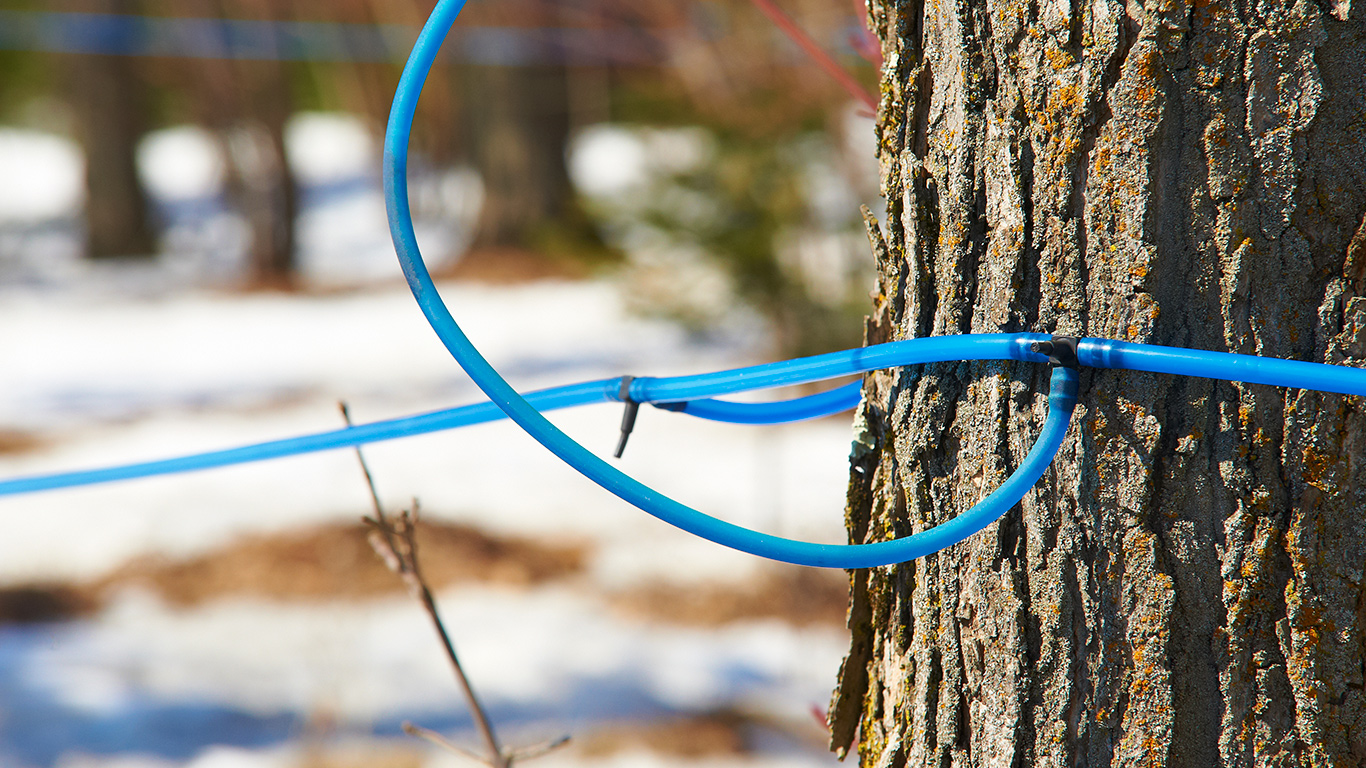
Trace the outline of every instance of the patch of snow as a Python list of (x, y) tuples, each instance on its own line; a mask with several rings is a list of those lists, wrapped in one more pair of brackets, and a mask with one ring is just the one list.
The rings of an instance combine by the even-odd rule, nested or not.
[(0, 223), (58, 220), (78, 216), (84, 201), (84, 184), (85, 164), (83, 154), (74, 142), (59, 136), (28, 130), (0, 128), (0, 180)]
[(196, 126), (185, 125), (167, 128), (149, 133), (139, 144), (137, 155), (139, 174), (149, 194), (165, 201), (194, 200), (213, 197), (221, 193), (226, 173), (226, 167), (221, 144), (209, 130)]
[(642, 188), (647, 181), (645, 146), (630, 130), (620, 126), (605, 124), (587, 128), (576, 137), (568, 153), (570, 175), (576, 187), (590, 196), (620, 195)]
[(293, 115), (287, 123), (285, 133), (286, 151), (290, 165), (299, 183), (306, 185), (320, 185), (357, 178), (378, 176), (379, 156), (376, 142), (365, 122), (355, 115), (342, 113), (305, 112)]
[(567, 151), (570, 175), (576, 187), (590, 197), (624, 197), (642, 192), (657, 177), (690, 172), (710, 163), (716, 153), (715, 140), (705, 128), (654, 128), (605, 123), (586, 128), (575, 137)]
[[(433, 723), (447, 730), (467, 730), (472, 724), (428, 619), (412, 599), (396, 598), (360, 604), (283, 605), (230, 600), (187, 610), (171, 610), (146, 595), (129, 591), (91, 623), (63, 630), (0, 663), (0, 698), (25, 697), (53, 714), (78, 715), (93, 723), (116, 721), (134, 711), (187, 706), (248, 714), (268, 729), (283, 712), (301, 719), (323, 714), (345, 732), (367, 734), (404, 719)], [(496, 723), (509, 732), (559, 727), (578, 732), (605, 721), (641, 719), (677, 712), (737, 708), (797, 722), (812, 702), (824, 701), (846, 645), (841, 633), (827, 629), (795, 629), (773, 621), (739, 623), (709, 630), (636, 624), (618, 619), (600, 603), (564, 586), (528, 592), (480, 588), (454, 589), (438, 596), (443, 616), (467, 670)], [(92, 736), (78, 728), (71, 737), (78, 742)]]
[(192, 760), (185, 764), (185, 768), (287, 768), (298, 764), (298, 757), (284, 750), (262, 751), (231, 747), (215, 746), (203, 751)]
[[(0, 326), (25, 330), (0, 336), (0, 356), (14, 363), (0, 369), (0, 424), (55, 440), (44, 450), (0, 457), (0, 475), (11, 476), (159, 458), (340, 427), (335, 402), (346, 398), (358, 421), (369, 421), (482, 400), (430, 330), (403, 287), (363, 294), (308, 296), (190, 294), (151, 302), (106, 298), (14, 297), (0, 304)], [(249, 531), (271, 531), (363, 513), (366, 492), (349, 450), (253, 465), (0, 500), (15, 548), (0, 548), (0, 580), (92, 577), (139, 553), (192, 554)], [(698, 541), (629, 507), (574, 473), (512, 425), (501, 422), (367, 447), (382, 495), (394, 505), (418, 495), (431, 514), (504, 532), (583, 536), (600, 542), (599, 577), (617, 583), (667, 566), (710, 575), (745, 573), (753, 559)], [(622, 466), (707, 512), (783, 534), (842, 541), (842, 495), (847, 471), (848, 427), (842, 420), (759, 428), (711, 423), (651, 408), (643, 411)], [(727, 341), (691, 336), (675, 325), (630, 316), (617, 289), (607, 283), (541, 283), (503, 289), (446, 284), (441, 291), (473, 340), (519, 389), (532, 389), (609, 376), (695, 373), (750, 363), (761, 346), (753, 335)], [(620, 406), (607, 404), (553, 413), (554, 421), (591, 447), (606, 453), (615, 445)]]

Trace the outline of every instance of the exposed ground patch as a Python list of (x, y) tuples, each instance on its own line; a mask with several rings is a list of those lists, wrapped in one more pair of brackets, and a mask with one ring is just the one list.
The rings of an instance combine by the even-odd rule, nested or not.
[(7, 455), (19, 454), (35, 450), (45, 445), (46, 441), (35, 434), (18, 430), (0, 429), (0, 455)]
[(748, 724), (743, 716), (728, 711), (681, 716), (657, 721), (609, 724), (574, 737), (570, 747), (578, 755), (589, 758), (604, 758), (618, 753), (634, 751), (694, 759), (724, 757), (744, 754), (749, 750), (745, 731)]
[(452, 279), (492, 285), (512, 285), (548, 279), (577, 280), (587, 277), (590, 270), (585, 264), (566, 258), (556, 258), (517, 248), (485, 248), (471, 251), (462, 256), (455, 264), (441, 270), (436, 276), (441, 279)]
[(843, 571), (776, 565), (757, 578), (733, 583), (695, 585), (649, 584), (627, 591), (612, 594), (609, 599), (614, 608), (629, 616), (665, 623), (710, 627), (742, 620), (763, 619), (779, 619), (796, 626), (820, 625), (843, 626), (848, 598), (848, 581)]
[[(330, 524), (281, 533), (244, 537), (196, 557), (178, 560), (152, 555), (136, 558), (101, 578), (85, 584), (28, 584), (0, 588), (0, 624), (57, 621), (86, 617), (97, 611), (106, 597), (129, 586), (150, 590), (172, 605), (188, 607), (223, 598), (244, 597), (281, 601), (362, 600), (403, 593), (403, 582), (385, 567), (368, 543), (369, 528), (358, 522)], [(773, 619), (795, 626), (844, 626), (848, 583), (843, 572), (775, 564), (756, 577), (736, 581), (685, 585), (657, 581), (601, 595), (609, 607), (626, 618), (683, 626), (714, 627), (739, 621)], [(523, 538), (495, 536), (470, 526), (424, 520), (418, 527), (417, 539), (422, 568), (431, 586), (438, 590), (458, 584), (490, 584), (528, 588), (585, 574), (592, 547), (576, 543), (547, 543)], [(583, 581), (579, 587), (592, 592), (591, 582)]]
[(99, 604), (98, 598), (87, 589), (55, 584), (30, 584), (0, 588), (0, 624), (25, 624), (58, 621), (81, 617), (93, 613)]
[[(402, 582), (384, 566), (367, 541), (369, 529), (360, 522), (320, 526), (297, 532), (244, 538), (222, 548), (188, 560), (172, 561), (159, 557), (138, 558), (113, 572), (93, 586), (99, 595), (128, 585), (149, 588), (174, 605), (196, 605), (219, 597), (244, 596), (284, 600), (358, 599), (403, 592)], [(418, 526), (417, 539), (424, 573), (434, 589), (467, 582), (529, 586), (580, 574), (586, 561), (587, 547), (574, 544), (551, 545), (518, 538), (493, 536), (470, 526), (425, 521)]]

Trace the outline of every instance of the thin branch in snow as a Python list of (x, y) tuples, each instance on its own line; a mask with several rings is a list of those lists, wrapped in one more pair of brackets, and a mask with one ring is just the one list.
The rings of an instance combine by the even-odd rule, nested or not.
[(421, 738), (453, 753), (461, 755), (478, 762), (489, 764), (488, 759), (454, 743), (435, 731), (416, 725), (410, 722), (403, 722), (402, 727), (403, 731), (411, 736)]
[[(523, 750), (505, 750), (499, 743), (492, 722), (474, 690), (441, 618), (431, 589), (420, 568), (415, 530), (419, 519), (419, 502), (414, 498), (411, 510), (403, 510), (394, 518), (385, 514), (371, 472), (360, 448), (356, 447), (356, 452), (369, 489), (375, 516), (361, 518), (371, 529), (367, 540), (387, 566), (401, 578), (411, 594), (421, 602), (438, 635), (485, 744), (488, 756), (480, 756), (454, 744), (435, 732), (410, 723), (404, 723), (404, 732), (420, 737), (454, 752), (496, 768), (511, 768), (514, 762), (543, 754), (569, 741), (568, 735), (548, 744)], [(348, 426), (352, 426), (349, 409), (344, 402), (338, 405)]]
[(555, 739), (538, 745), (513, 750), (509, 757), (513, 760), (518, 761), (531, 759), (542, 756), (563, 746), (569, 742), (571, 738), (568, 734)]

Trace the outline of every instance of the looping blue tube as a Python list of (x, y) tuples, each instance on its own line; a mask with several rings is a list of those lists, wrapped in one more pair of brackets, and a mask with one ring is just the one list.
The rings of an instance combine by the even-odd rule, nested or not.
[[(1066, 407), (1051, 407), (1042, 438), (1007, 484), (967, 513), (941, 527), (907, 539), (870, 544), (828, 545), (784, 539), (733, 525), (683, 505), (628, 476), (584, 448), (553, 425), (505, 381), (471, 343), (443, 303), (424, 264), (413, 229), (407, 189), (408, 139), (419, 96), (437, 51), (464, 4), (464, 0), (439, 0), (423, 29), (400, 78), (386, 134), (383, 159), (386, 202), (391, 233), (406, 280), (421, 310), (447, 349), (484, 393), (526, 432), (583, 475), (629, 503), (681, 529), (723, 545), (772, 559), (806, 565), (848, 568), (870, 567), (908, 560), (957, 541), (995, 519), (1018, 500), (1044, 470), (1061, 443), (1075, 399), (1076, 371), (1055, 372), (1050, 400)], [(689, 400), (688, 379), (706, 380), (713, 393), (784, 384), (813, 379), (812, 369), (843, 361), (853, 368), (846, 373), (891, 366), (892, 348), (914, 345), (929, 353), (930, 359), (1040, 359), (1027, 351), (1027, 333), (920, 339), (741, 370), (749, 373), (716, 374), (667, 380), (636, 379), (628, 393), (637, 402)]]

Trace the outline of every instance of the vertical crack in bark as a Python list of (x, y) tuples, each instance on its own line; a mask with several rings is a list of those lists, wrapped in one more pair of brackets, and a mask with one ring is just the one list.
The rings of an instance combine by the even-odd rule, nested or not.
[[(1037, 711), (1042, 695), (1036, 676), (1025, 674), (1025, 682), (1020, 693), (1019, 714), (1014, 727), (1015, 733), (1011, 765), (1026, 768), (1036, 765), (1036, 744), (1038, 737), (1035, 721)], [(1033, 668), (1033, 662), (1041, 655), (1042, 642), (1037, 625), (1037, 619), (1033, 606), (1032, 586), (1029, 577), (1030, 570), (1026, 567), (1014, 572), (1013, 582), (1019, 603), (1019, 608), (1016, 620), (1024, 640), (1025, 668)]]
[(938, 729), (937, 727), (943, 678), (942, 650), (936, 645), (929, 652), (929, 671), (925, 686), (926, 693), (923, 703), (923, 732), (927, 755), (934, 755), (939, 749)]
[(1068, 558), (1062, 563), (1063, 593), (1065, 601), (1070, 604), (1072, 629), (1068, 677), (1071, 684), (1068, 689), (1066, 731), (1067, 745), (1074, 757), (1088, 753), (1090, 728), (1087, 703), (1091, 700), (1092, 688), (1086, 661), (1091, 644), (1088, 637), (1087, 618), (1084, 605), (1085, 597), (1077, 578), (1076, 562)]
[(1035, 155), (1031, 139), (1026, 135), (1020, 142), (1019, 163), (1020, 192), (1023, 218), (1022, 247), (1023, 251), (1022, 268), (1027, 278), (1021, 282), (1020, 300), (1025, 309), (1024, 321), (1025, 327), (1032, 330), (1038, 328), (1040, 303), (1042, 299), (1040, 251), (1035, 240), (1034, 205), (1034, 193)]

